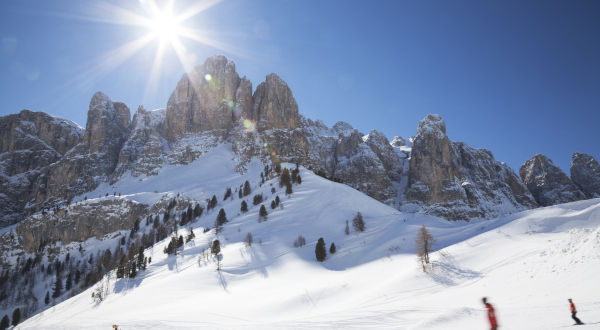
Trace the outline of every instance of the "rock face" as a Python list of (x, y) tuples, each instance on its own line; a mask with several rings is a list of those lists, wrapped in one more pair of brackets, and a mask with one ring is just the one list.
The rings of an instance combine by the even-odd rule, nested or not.
[(325, 176), (339, 179), (343, 183), (353, 187), (374, 198), (388, 204), (394, 203), (397, 194), (393, 184), (401, 179), (403, 161), (393, 149), (384, 135), (376, 130), (365, 136), (348, 124), (343, 122), (336, 123), (332, 128), (328, 128), (321, 120), (314, 122), (301, 116), (300, 120), (309, 144), (308, 153), (304, 165), (316, 171), (321, 171)]
[(145, 216), (147, 209), (145, 205), (121, 199), (105, 199), (92, 203), (82, 203), (64, 208), (53, 214), (38, 214), (28, 218), (17, 226), (16, 231), (23, 239), (22, 246), (25, 251), (31, 253), (44, 244), (59, 241), (65, 245), (75, 241), (82, 242), (91, 237), (101, 237), (106, 234), (121, 230), (127, 230), (133, 227), (135, 221), (141, 219)]
[(165, 166), (163, 136), (166, 119), (166, 114), (165, 109), (161, 109), (152, 111), (147, 111), (140, 105), (129, 127), (129, 136), (120, 151), (118, 164), (111, 179), (111, 184), (117, 182), (128, 170), (134, 178), (143, 175), (150, 176), (159, 174), (159, 169)]
[(184, 75), (169, 99), (166, 111), (166, 134), (169, 142), (175, 142), (180, 138), (185, 137), (187, 133), (201, 133), (210, 132), (214, 135), (225, 138), (231, 130), (236, 120), (236, 99), (243, 103), (249, 97), (243, 93), (248, 93), (247, 82), (240, 90), (240, 95), (236, 95), (242, 81), (235, 70), (235, 62), (221, 55), (207, 59), (203, 65), (197, 67), (189, 74)]
[(289, 87), (278, 75), (272, 73), (266, 76), (266, 82), (259, 84), (252, 98), (253, 102), (250, 118), (256, 122), (260, 131), (275, 129), (283, 129), (292, 130), (300, 127), (298, 106)]
[(571, 179), (585, 194), (587, 198), (596, 198), (600, 197), (600, 165), (593, 157), (587, 154), (576, 152), (573, 156), (572, 162), (570, 167)]
[[(189, 164), (213, 148), (230, 145), (237, 158), (232, 159), (238, 172), (243, 173), (251, 159), (258, 159), (266, 164), (282, 162), (300, 163), (327, 177), (355, 188), (384, 203), (400, 205), (403, 211), (419, 211), (451, 219), (485, 218), (538, 206), (532, 196), (513, 171), (504, 164), (497, 162), (489, 151), (472, 148), (463, 143), (452, 142), (447, 138), (444, 120), (432, 114), (419, 124), (417, 136), (409, 141), (397, 136), (390, 142), (385, 135), (374, 129), (366, 136), (346, 123), (340, 121), (330, 128), (320, 121), (313, 121), (300, 115), (297, 103), (289, 86), (277, 74), (269, 74), (253, 93), (252, 83), (245, 77), (239, 78), (234, 61), (220, 55), (209, 58), (179, 81), (168, 102), (166, 109), (147, 111), (140, 105), (131, 123), (129, 108), (123, 103), (111, 101), (106, 94), (98, 92), (91, 99), (85, 131), (75, 130), (65, 121), (60, 124), (52, 124), (56, 119), (36, 117), (29, 112), (1, 118), (0, 201), (5, 205), (0, 216), (13, 222), (41, 210), (64, 204), (75, 196), (89, 192), (105, 182), (113, 184), (126, 176), (137, 177), (158, 175), (163, 167)], [(20, 122), (13, 116), (28, 117)]]
[(82, 141), (84, 130), (76, 124), (66, 119), (55, 117), (43, 112), (33, 112), (26, 109), (17, 114), (11, 115), (0, 118), (0, 205), (0, 227), (4, 227), (20, 221), (23, 217), (23, 211), (29, 202), (34, 189), (35, 183), (39, 177), (49, 165), (57, 161), (66, 153), (76, 145)]
[(30, 208), (30, 212), (39, 211), (54, 204), (54, 200), (60, 200), (67, 201), (76, 196), (95, 189), (101, 182), (107, 182), (117, 166), (120, 150), (127, 136), (130, 119), (129, 108), (122, 103), (118, 102), (113, 103), (107, 95), (98, 91), (93, 97), (90, 103), (86, 128), (82, 142), (71, 149), (57, 162), (49, 166), (39, 178), (36, 184), (34, 192), (34, 203)]
[(521, 166), (519, 171), (522, 180), (530, 191), (540, 206), (547, 206), (587, 199), (584, 194), (567, 176), (559, 167), (555, 166), (551, 160), (545, 156), (538, 154), (527, 161)]
[(410, 162), (406, 195), (401, 207), (402, 211), (418, 211), (452, 220), (467, 220), (473, 218), (489, 218), (532, 208), (537, 206), (533, 197), (511, 169), (505, 164), (494, 160), (492, 153), (484, 149), (476, 149), (460, 142), (451, 142), (447, 136), (445, 123), (439, 115), (429, 115), (420, 122), (412, 146), (412, 155)]

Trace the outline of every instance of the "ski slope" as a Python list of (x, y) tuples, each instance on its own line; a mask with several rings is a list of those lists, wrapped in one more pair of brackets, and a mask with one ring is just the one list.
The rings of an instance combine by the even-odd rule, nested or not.
[[(577, 305), (579, 318), (587, 324), (583, 328), (600, 329), (600, 199), (572, 203), (526, 211), (488, 221), (454, 222), (419, 214), (404, 214), (345, 185), (330, 182), (301, 167), (302, 185), (294, 185), (294, 192), (288, 199), (274, 178), (259, 188), (260, 163), (251, 163), (243, 176), (232, 171), (230, 148), (214, 149), (188, 166), (165, 166), (159, 176), (142, 179), (127, 177), (113, 186), (103, 185), (88, 196), (102, 196), (106, 193), (122, 192), (122, 197), (151, 204), (164, 195), (183, 194), (199, 200), (217, 195), (221, 205), (192, 224), (197, 237), (182, 247), (180, 254), (167, 256), (162, 251), (167, 241), (162, 241), (145, 252), (153, 261), (133, 279), (116, 280), (113, 272), (107, 282), (111, 292), (103, 302), (97, 303), (90, 298), (93, 288), (46, 310), (19, 325), (19, 329), (111, 329), (114, 323), (121, 329), (300, 329), (363, 328), (386, 329), (489, 329), (481, 298), (485, 295), (496, 309), (501, 329), (558, 329), (572, 325), (567, 299), (572, 298)], [(430, 273), (424, 274), (416, 261), (414, 242), (417, 230), (424, 224), (438, 241), (432, 258), (434, 267)], [(226, 186), (239, 187), (246, 179), (252, 182), (252, 194), (246, 197), (250, 212), (242, 214), (237, 193), (232, 201), (221, 201)], [(221, 240), (221, 272), (216, 271), (216, 258), (198, 263), (198, 257), (213, 239)], [(229, 221), (217, 237), (213, 230), (203, 234), (202, 228), (212, 227), (220, 207), (225, 209)], [(267, 222), (258, 223), (259, 205), (253, 207), (251, 196), (263, 192), (268, 213)], [(323, 264), (315, 259), (315, 244), (320, 237), (324, 238), (329, 252)], [(366, 232), (354, 233), (350, 222), (360, 211), (366, 223)], [(300, 234), (306, 238), (306, 246), (294, 249), (293, 242)], [(269, 203), (278, 194), (284, 207), (272, 210)], [(247, 248), (242, 242), (248, 231), (254, 236), (254, 244)], [(345, 220), (350, 223), (350, 235), (344, 235)], [(330, 255), (329, 247), (333, 241), (338, 252)]]

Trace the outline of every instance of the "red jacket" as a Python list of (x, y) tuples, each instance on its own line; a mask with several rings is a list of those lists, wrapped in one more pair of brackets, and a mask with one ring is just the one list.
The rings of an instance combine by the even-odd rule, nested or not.
[(495, 315), (494, 309), (492, 305), (488, 303), (486, 303), (486, 307), (488, 312), (488, 316), (490, 324), (493, 328), (496, 327), (498, 327), (497, 321)]
[(574, 312), (578, 312), (577, 311), (575, 307), (575, 304), (571, 302), (570, 304), (570, 308), (571, 312), (576, 313)]

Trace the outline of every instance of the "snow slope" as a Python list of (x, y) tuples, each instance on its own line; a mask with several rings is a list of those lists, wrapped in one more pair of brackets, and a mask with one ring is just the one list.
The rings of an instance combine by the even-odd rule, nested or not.
[[(125, 178), (113, 186), (103, 185), (88, 196), (102, 196), (106, 193), (121, 192), (121, 197), (152, 204), (163, 195), (183, 194), (200, 200), (216, 194), (230, 221), (216, 237), (213, 229), (203, 235), (202, 228), (213, 226), (217, 211), (202, 215), (193, 225), (196, 239), (184, 245), (179, 256), (167, 256), (162, 251), (166, 242), (160, 242), (145, 252), (153, 262), (134, 279), (115, 280), (113, 273), (108, 281), (110, 293), (105, 301), (96, 304), (90, 297), (92, 289), (48, 309), (19, 325), (20, 329), (110, 329), (114, 323), (121, 329), (187, 329), (210, 328), (289, 329), (311, 328), (480, 329), (487, 328), (481, 297), (485, 295), (496, 308), (502, 329), (556, 329), (573, 324), (566, 299), (572, 298), (577, 305), (580, 319), (591, 329), (600, 327), (600, 198), (522, 212), (492, 220), (471, 222), (450, 222), (439, 218), (415, 214), (403, 214), (345, 185), (331, 182), (301, 168), (302, 185), (294, 186), (294, 193), (287, 199), (275, 178), (258, 188), (261, 163), (251, 163), (245, 176), (233, 172), (229, 149), (224, 147), (210, 152), (188, 166), (165, 166), (159, 176), (146, 178)], [(432, 256), (434, 271), (424, 275), (416, 261), (414, 242), (416, 231), (424, 224), (437, 239), (436, 249), (444, 250)], [(226, 186), (235, 187), (253, 178), (253, 193), (245, 198), (251, 211), (241, 214), (239, 199), (221, 201)], [(216, 259), (198, 263), (198, 257), (215, 237), (222, 242), (222, 272), (216, 272)], [(315, 243), (323, 236), (328, 248), (334, 241), (338, 251), (321, 263), (315, 260)], [(365, 232), (344, 234), (345, 220), (351, 222), (357, 211), (363, 214), (367, 228)], [(258, 223), (258, 206), (252, 206), (251, 196), (263, 192), (269, 216), (266, 222)], [(280, 195), (284, 208), (272, 210), (269, 206), (275, 195)], [(306, 246), (294, 249), (293, 242), (300, 234), (306, 238)], [(249, 248), (241, 242), (249, 231), (256, 242)]]

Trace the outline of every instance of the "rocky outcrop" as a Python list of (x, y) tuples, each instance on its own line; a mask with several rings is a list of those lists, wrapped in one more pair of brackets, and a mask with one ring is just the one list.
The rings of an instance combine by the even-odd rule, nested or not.
[(571, 179), (585, 194), (587, 198), (596, 198), (600, 197), (600, 165), (593, 157), (587, 154), (576, 152), (573, 156), (572, 162), (570, 168)]
[(86, 128), (82, 142), (71, 149), (57, 162), (49, 166), (35, 183), (33, 201), (29, 207), (29, 213), (39, 211), (43, 208), (51, 207), (58, 200), (67, 201), (76, 196), (95, 189), (101, 182), (108, 182), (118, 163), (119, 153), (128, 132), (129, 118), (129, 110), (123, 103), (117, 102), (113, 103), (107, 95), (98, 91), (93, 97), (90, 103)]
[(166, 121), (166, 116), (165, 109), (161, 109), (152, 111), (147, 111), (140, 105), (129, 127), (129, 136), (120, 151), (118, 164), (111, 179), (111, 185), (120, 179), (127, 171), (131, 171), (131, 176), (136, 177), (144, 175), (149, 176), (158, 175), (160, 168), (164, 167), (165, 163), (164, 156), (164, 147), (162, 135), (163, 134)]
[(559, 167), (555, 166), (551, 160), (545, 156), (538, 154), (525, 162), (520, 168), (519, 172), (522, 180), (525, 184), (540, 206), (547, 206), (587, 199), (584, 194), (568, 177)]
[(253, 97), (253, 104), (250, 119), (254, 120), (257, 124), (259, 131), (275, 129), (293, 130), (300, 127), (298, 108), (296, 101), (288, 85), (277, 75), (273, 73), (266, 76), (266, 81), (258, 85)]
[(337, 123), (330, 129), (321, 120), (313, 121), (300, 116), (300, 122), (306, 134), (309, 145), (309, 153), (303, 165), (311, 168), (316, 172), (321, 171), (325, 176), (338, 179), (345, 184), (349, 185), (374, 198), (388, 204), (393, 204), (397, 194), (393, 182), (400, 181), (402, 170), (402, 161), (395, 152), (384, 135), (377, 131), (372, 131), (368, 136), (364, 136), (350, 125), (343, 122)]
[(446, 134), (446, 124), (439, 115), (429, 115), (420, 122), (413, 142), (408, 177), (408, 184), (401, 210), (408, 211), (418, 211), (452, 220), (467, 220), (475, 218), (489, 218), (532, 208), (538, 206), (525, 186), (521, 183), (516, 174), (506, 164), (495, 161), (491, 152), (484, 149), (476, 149), (460, 142), (451, 142)]
[(82, 242), (92, 237), (100, 238), (106, 234), (121, 230), (128, 230), (132, 228), (136, 220), (144, 219), (148, 206), (131, 201), (116, 198), (108, 198), (90, 202), (84, 202), (73, 204), (54, 213), (38, 214), (31, 216), (19, 224), (16, 229), (17, 234), (22, 238), (22, 248), (30, 254), (43, 245), (59, 241), (64, 245), (74, 242)]
[(76, 145), (81, 142), (84, 133), (83, 128), (68, 120), (58, 117), (54, 117), (46, 113), (24, 110), (17, 114), (11, 115), (0, 118), (0, 205), (0, 227), (4, 227), (20, 221), (23, 216), (23, 211), (29, 202), (33, 191), (34, 185), (38, 178), (49, 165), (57, 161), (68, 151)]
[[(183, 76), (169, 99), (166, 110), (166, 135), (171, 144), (191, 133), (204, 133), (209, 132), (218, 137), (227, 137), (237, 119), (235, 115), (237, 107), (236, 103), (239, 99), (240, 107), (237, 112), (241, 112), (248, 106), (247, 101), (249, 96), (245, 94), (249, 91), (247, 80), (240, 89), (241, 80), (235, 69), (235, 62), (222, 55), (218, 55), (207, 59), (204, 64), (193, 69), (190, 73)], [(239, 90), (240, 94), (236, 95)]]
[(396, 135), (390, 143), (393, 147), (398, 147), (405, 146), (407, 145), (405, 140), (401, 137)]

